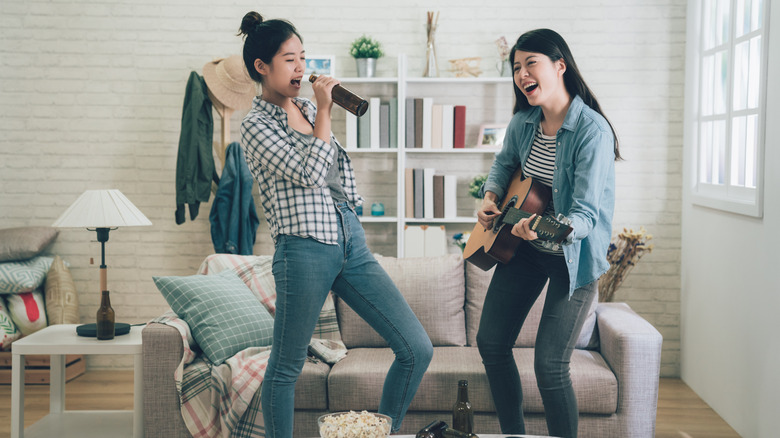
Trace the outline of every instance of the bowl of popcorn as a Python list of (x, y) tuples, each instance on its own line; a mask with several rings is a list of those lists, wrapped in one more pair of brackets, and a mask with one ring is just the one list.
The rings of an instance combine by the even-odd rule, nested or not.
[(365, 410), (359, 413), (354, 411), (333, 413), (324, 415), (318, 418), (318, 427), (321, 438), (385, 438), (390, 435), (392, 422), (391, 418), (385, 415), (377, 413), (372, 413)]

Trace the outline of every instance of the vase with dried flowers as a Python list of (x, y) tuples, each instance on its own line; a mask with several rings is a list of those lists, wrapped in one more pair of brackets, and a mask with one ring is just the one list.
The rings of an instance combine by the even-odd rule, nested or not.
[(652, 235), (647, 233), (644, 227), (641, 227), (637, 233), (632, 229), (627, 230), (624, 228), (623, 232), (617, 235), (610, 244), (607, 255), (610, 267), (606, 273), (599, 279), (599, 302), (612, 302), (615, 294), (625, 278), (642, 257), (647, 253), (651, 253), (654, 245), (646, 243), (652, 239)]
[(438, 23), (439, 12), (427, 11), (427, 22), (426, 27), (427, 37), (426, 60), (426, 66), (423, 75), (425, 77), (438, 77), (438, 69), (435, 50), (435, 34)]
[(510, 48), (505, 37), (502, 36), (495, 41), (498, 50), (499, 56), (499, 61), (496, 66), (500, 76), (511, 76), (512, 69), (509, 62)]

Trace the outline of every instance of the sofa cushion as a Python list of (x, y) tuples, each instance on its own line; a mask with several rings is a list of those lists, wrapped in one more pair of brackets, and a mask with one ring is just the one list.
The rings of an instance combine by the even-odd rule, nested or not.
[[(477, 349), (472, 347), (435, 347), (432, 361), (410, 406), (408, 411), (446, 411), (456, 401), (458, 380), (464, 379), (469, 381), (469, 400), (475, 412), (494, 412), (495, 408), (482, 362)], [(394, 357), (390, 348), (358, 348), (350, 350), (346, 358), (333, 366), (328, 378), (329, 409), (333, 411), (354, 410), (377, 410), (385, 377)], [(571, 361), (571, 375), (580, 413), (595, 414), (614, 414), (617, 409), (617, 379), (598, 351), (574, 350)], [(544, 409), (536, 383), (533, 362), (533, 348), (515, 348), (513, 352), (520, 371), (521, 384), (524, 392), (524, 411), (530, 413), (543, 413)]]
[(245, 348), (271, 345), (273, 336), (273, 318), (268, 312), (255, 298), (243, 282), (231, 271), (226, 271), (216, 275), (197, 275), (182, 277), (153, 277), (154, 282), (174, 312), (189, 325), (194, 339), (212, 365), (218, 365)]
[(0, 293), (12, 294), (24, 292), (30, 292), (40, 287), (43, 283), (54, 258), (42, 256), (38, 256), (31, 259), (20, 261), (0, 263)]
[(55, 228), (51, 227), (19, 227), (0, 230), (0, 262), (15, 260), (25, 260), (37, 256), (56, 239), (59, 231)]
[(64, 262), (59, 256), (55, 256), (51, 266), (47, 274), (45, 282), (45, 294), (46, 312), (49, 324), (72, 324), (79, 323), (79, 315), (78, 310), (79, 306), (76, 288), (70, 272)]
[[(460, 253), (438, 257), (428, 258), (422, 261), (418, 258), (397, 258), (377, 256), (377, 261), (387, 272), (402, 294), (424, 327), (434, 346), (457, 346), (466, 344), (464, 303), (465, 295), (465, 286), (463, 272), (463, 260)], [(365, 347), (387, 347), (388, 345), (381, 336), (341, 300), (337, 298), (336, 302), (338, 321), (344, 343), (348, 348)]]
[[(235, 272), (249, 288), (258, 300), (264, 305), (271, 315), (275, 315), (275, 306), (276, 296), (275, 283), (272, 273), (273, 256), (247, 256), (228, 254), (214, 254), (207, 257), (202, 263), (198, 271), (199, 274), (214, 274), (229, 270)], [(341, 341), (333, 297), (329, 294), (324, 304), (314, 331), (313, 337), (336, 341)]]
[[(484, 271), (470, 263), (466, 263), (466, 301), (465, 305), (466, 313), (468, 345), (476, 347), (476, 337), (479, 326), (484, 300), (495, 268)], [(531, 309), (515, 343), (515, 347), (531, 347), (535, 345), (536, 336), (546, 295), (547, 286), (545, 286), (539, 297)], [(598, 294), (595, 294), (589, 308), (587, 317), (577, 341), (576, 348), (596, 349), (598, 338), (595, 333), (596, 325), (596, 310)]]
[(327, 379), (330, 367), (326, 362), (307, 360), (304, 364), (302, 371), (297, 380), (295, 388), (295, 409), (314, 410), (327, 410), (328, 406), (327, 393)]

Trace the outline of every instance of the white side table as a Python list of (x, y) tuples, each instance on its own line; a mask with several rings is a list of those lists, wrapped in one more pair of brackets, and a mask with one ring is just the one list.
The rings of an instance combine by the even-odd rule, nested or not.
[[(114, 437), (143, 438), (143, 407), (142, 326), (132, 326), (130, 333), (116, 337), (112, 340), (99, 341), (95, 338), (81, 337), (76, 334), (76, 324), (61, 324), (48, 327), (12, 343), (12, 397), (11, 438), (39, 438), (58, 437), (69, 438), (104, 437), (109, 436)], [(69, 354), (93, 355), (98, 354), (134, 354), (134, 411), (65, 411), (65, 356)], [(42, 354), (51, 356), (50, 373), (50, 413), (42, 419), (24, 430), (24, 391), (25, 355)]]

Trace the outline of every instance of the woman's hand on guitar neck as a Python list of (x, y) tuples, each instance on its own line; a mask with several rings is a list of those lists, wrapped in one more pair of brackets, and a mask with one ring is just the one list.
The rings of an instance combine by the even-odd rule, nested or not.
[(502, 213), (498, 208), (495, 201), (495, 195), (491, 192), (487, 192), (483, 200), (482, 204), (477, 213), (477, 218), (480, 225), (487, 230), (491, 229), (494, 219)]
[(539, 238), (536, 232), (530, 229), (530, 224), (537, 216), (535, 213), (528, 218), (523, 218), (512, 227), (511, 234), (512, 234), (525, 240), (535, 240)]

